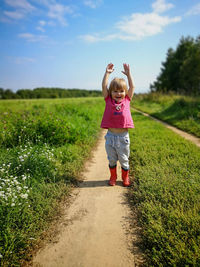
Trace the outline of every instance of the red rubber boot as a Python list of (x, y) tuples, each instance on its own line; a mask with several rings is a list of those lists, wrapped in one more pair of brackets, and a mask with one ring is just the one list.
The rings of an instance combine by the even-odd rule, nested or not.
[(109, 184), (110, 186), (114, 186), (116, 183), (117, 177), (116, 166), (112, 167), (109, 167), (111, 176), (110, 177)]
[(123, 186), (128, 187), (126, 186), (130, 186), (129, 171), (130, 170), (124, 170), (122, 167), (122, 174)]

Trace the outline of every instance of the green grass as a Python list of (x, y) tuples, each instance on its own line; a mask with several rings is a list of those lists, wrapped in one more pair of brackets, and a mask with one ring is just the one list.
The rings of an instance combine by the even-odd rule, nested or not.
[(26, 257), (26, 252), (28, 248), (34, 245), (40, 235), (47, 227), (49, 223), (58, 213), (58, 202), (67, 197), (72, 187), (76, 183), (84, 162), (97, 139), (100, 128), (100, 123), (104, 107), (104, 102), (102, 98), (77, 98), (75, 99), (37, 100), (12, 100), (0, 102), (0, 197), (0, 218), (1, 222), (0, 243), (0, 258), (2, 266), (20, 266), (20, 260)]
[(132, 104), (136, 108), (148, 113), (155, 117), (167, 122), (170, 124), (175, 126), (183, 130), (193, 134), (200, 137), (200, 97), (195, 97), (197, 98), (192, 97), (173, 95), (174, 94), (165, 95), (156, 93), (147, 94), (141, 95), (136, 96)]
[[(95, 143), (100, 129), (100, 123), (105, 105), (102, 98), (82, 98), (80, 99), (30, 100), (12, 100), (0, 102), (0, 218), (1, 222), (0, 243), (0, 258), (2, 266), (20, 266), (20, 260), (24, 258), (29, 247), (33, 246), (42, 232), (57, 214), (58, 202), (69, 194), (72, 185), (76, 183), (78, 175), (88, 154)], [(160, 124), (135, 112), (133, 116), (136, 128), (130, 131), (131, 143), (131, 150), (130, 163), (132, 173), (135, 177), (134, 186), (130, 188), (130, 201), (137, 209), (142, 232), (143, 242), (148, 259), (148, 266), (200, 266), (200, 150), (196, 146), (180, 137)], [(174, 99), (169, 96), (167, 101), (164, 95), (159, 101), (144, 101), (136, 99), (133, 103), (137, 108), (137, 103), (150, 110), (154, 105), (154, 110), (159, 113), (174, 105)], [(179, 119), (178, 115), (174, 112), (174, 122)], [(176, 101), (181, 103), (178, 95)]]
[(136, 128), (130, 132), (131, 140), (131, 153), (130, 160), (132, 173), (135, 177), (134, 185), (130, 190), (130, 201), (135, 209), (137, 207), (140, 224), (142, 228), (142, 235), (144, 247), (149, 260), (147, 266), (200, 266), (200, 152), (199, 148), (174, 133), (160, 124), (138, 113), (134, 112), (133, 116)]

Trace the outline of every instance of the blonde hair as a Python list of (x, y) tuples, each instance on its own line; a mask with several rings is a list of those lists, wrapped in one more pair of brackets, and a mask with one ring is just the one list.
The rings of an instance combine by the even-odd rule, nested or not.
[(127, 95), (128, 91), (128, 90), (126, 82), (123, 78), (115, 78), (111, 81), (108, 91), (109, 95), (111, 96), (112, 91), (114, 90), (118, 90), (123, 89), (126, 93)]

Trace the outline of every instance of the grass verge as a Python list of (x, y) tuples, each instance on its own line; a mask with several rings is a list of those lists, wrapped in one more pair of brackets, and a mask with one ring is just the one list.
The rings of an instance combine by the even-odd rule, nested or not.
[(97, 139), (99, 133), (100, 127), (99, 127), (104, 107), (104, 101), (100, 98), (78, 98), (74, 99), (38, 100), (3, 101), (0, 109), (1, 113), (0, 132), (0, 216), (1, 223), (0, 242), (0, 254), (1, 266), (20, 266), (20, 261), (26, 257), (27, 250), (36, 243), (37, 238), (41, 235), (42, 231), (47, 228), (50, 222), (57, 214), (57, 207), (60, 200), (67, 197), (72, 187), (76, 182), (85, 160), (88, 156)]
[(136, 108), (142, 111), (146, 112), (155, 117), (167, 122), (172, 125), (176, 126), (176, 127), (200, 137), (200, 97), (195, 97), (197, 98), (192, 97), (176, 95), (171, 94), (167, 95), (156, 93), (151, 93), (149, 94), (144, 94), (136, 96), (132, 104)]
[(141, 228), (144, 247), (149, 259), (149, 266), (200, 266), (200, 152), (199, 148), (174, 133), (160, 124), (138, 113), (133, 113), (136, 128), (130, 132), (131, 142), (131, 153), (130, 160), (135, 178), (134, 187), (130, 189), (130, 201), (134, 208), (137, 207)]

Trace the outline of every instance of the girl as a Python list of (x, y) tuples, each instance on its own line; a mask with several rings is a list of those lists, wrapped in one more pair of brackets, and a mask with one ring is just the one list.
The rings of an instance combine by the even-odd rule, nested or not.
[(107, 87), (109, 75), (114, 71), (114, 65), (111, 63), (107, 65), (105, 74), (103, 78), (102, 85), (102, 92), (105, 99), (106, 105), (103, 117), (101, 124), (101, 128), (109, 129), (105, 137), (106, 141), (105, 146), (109, 163), (110, 175), (109, 185), (113, 186), (116, 184), (117, 174), (116, 168), (118, 159), (120, 163), (122, 170), (122, 178), (124, 186), (130, 186), (129, 173), (129, 153), (130, 141), (129, 137), (128, 128), (134, 128), (133, 120), (132, 119), (130, 109), (130, 102), (133, 95), (135, 86), (131, 75), (130, 68), (128, 64), (123, 64), (124, 69), (125, 70), (121, 72), (126, 75), (128, 80), (129, 88), (128, 90), (125, 80), (121, 78), (116, 78), (111, 81), (109, 88)]

